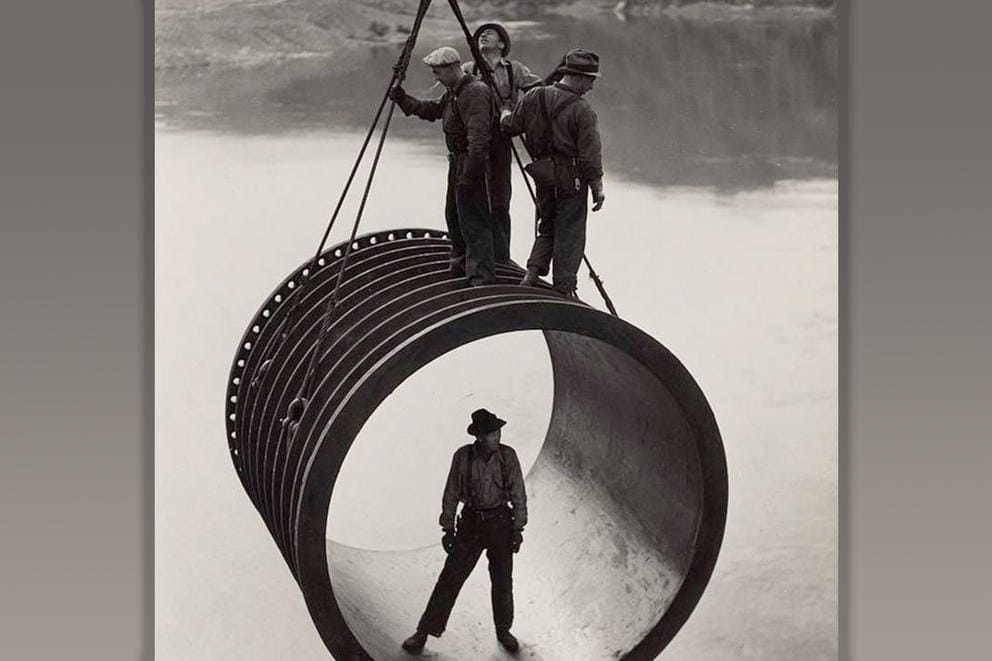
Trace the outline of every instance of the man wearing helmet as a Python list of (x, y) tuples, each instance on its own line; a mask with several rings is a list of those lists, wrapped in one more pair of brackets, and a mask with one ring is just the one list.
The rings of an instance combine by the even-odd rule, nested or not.
[[(491, 88), (494, 100), (498, 105), (497, 112), (514, 107), (524, 91), (543, 84), (543, 80), (518, 60), (507, 60), (511, 44), (508, 32), (504, 26), (498, 23), (485, 23), (476, 30), (473, 37), (484, 60), (483, 64), (491, 75), (493, 84)], [(510, 211), (512, 160), (512, 138), (498, 129), (498, 121), (494, 128), (490, 145), (490, 163), (488, 184), (494, 224), (494, 249), (496, 262), (509, 262), (511, 228)], [(486, 81), (476, 62), (464, 62), (462, 70)]]

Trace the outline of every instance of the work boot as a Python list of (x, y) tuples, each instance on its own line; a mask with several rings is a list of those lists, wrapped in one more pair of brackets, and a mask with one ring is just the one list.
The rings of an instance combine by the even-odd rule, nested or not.
[(448, 272), (454, 276), (459, 277), (464, 276), (466, 272), (463, 261), (451, 261), (449, 263)]
[(556, 288), (556, 290), (566, 298), (572, 300), (578, 300), (577, 292), (576, 289), (565, 290)]
[(508, 628), (497, 629), (496, 635), (498, 641), (509, 653), (516, 653), (519, 648), (519, 643), (515, 636), (510, 631)]
[(412, 653), (419, 653), (425, 646), (427, 639), (427, 634), (419, 631), (418, 631), (403, 641), (401, 646), (406, 651)]
[(539, 276), (538, 269), (534, 267), (528, 267), (526, 275), (522, 279), (519, 284), (523, 286), (528, 286), (533, 287), (538, 285), (538, 278)]

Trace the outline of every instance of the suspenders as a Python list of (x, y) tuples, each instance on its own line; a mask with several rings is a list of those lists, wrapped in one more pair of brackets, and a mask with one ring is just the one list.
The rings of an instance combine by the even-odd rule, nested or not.
[(580, 98), (578, 94), (572, 94), (559, 104), (552, 113), (549, 113), (547, 106), (547, 88), (541, 88), (537, 92), (541, 114), (545, 124), (544, 147), (544, 153), (539, 156), (543, 156), (549, 155), (554, 152), (553, 145), (553, 123), (564, 109)]
[[(513, 68), (512, 63), (507, 63), (507, 69), (508, 81), (509, 95), (505, 97), (501, 94), (497, 84), (495, 87), (495, 92), (501, 101), (506, 101), (513, 97), (514, 85)], [(472, 74), (475, 77), (478, 73), (478, 64), (473, 61)], [(493, 80), (495, 81), (495, 76)]]
[(476, 499), (474, 487), (473, 470), (474, 461), (476, 456), (476, 449), (474, 444), (470, 446), (466, 473), (467, 487), (469, 500), (466, 504), (467, 507), (474, 507), (475, 505)]
[[(474, 442), (469, 448), (466, 473), (468, 500), (465, 505), (472, 508), (477, 506), (476, 500), (475, 487), (473, 476), (473, 467), (476, 456), (476, 448)], [(502, 486), (504, 491), (504, 500), (508, 500), (506, 492), (508, 480), (508, 467), (505, 455), (503, 453), (503, 449), (501, 446), (497, 448), (501, 465)]]

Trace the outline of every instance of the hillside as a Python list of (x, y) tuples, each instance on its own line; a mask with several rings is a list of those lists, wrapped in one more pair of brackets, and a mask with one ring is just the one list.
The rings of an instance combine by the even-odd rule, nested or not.
[[(170, 68), (213, 66), (249, 66), (285, 59), (332, 55), (340, 50), (374, 44), (403, 42), (406, 38), (418, 4), (417, 0), (155, 0), (155, 68)], [(543, 14), (570, 14), (578, 16), (613, 11), (620, 17), (659, 12), (696, 14), (703, 12), (737, 13), (755, 11), (802, 11), (806, 8), (831, 7), (835, 0), (726, 0), (701, 2), (696, 0), (497, 0), (470, 0), (459, 2), (467, 21), (538, 18)], [(424, 37), (457, 36), (461, 33), (446, 1), (435, 0), (420, 32)]]

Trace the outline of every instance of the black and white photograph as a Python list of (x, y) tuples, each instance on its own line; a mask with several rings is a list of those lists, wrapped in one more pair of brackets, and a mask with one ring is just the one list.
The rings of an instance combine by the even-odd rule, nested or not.
[(158, 0), (154, 3), (154, 652), (164, 661), (499, 660), (817, 661), (839, 659), (839, 130), (842, 3), (827, 0)]

